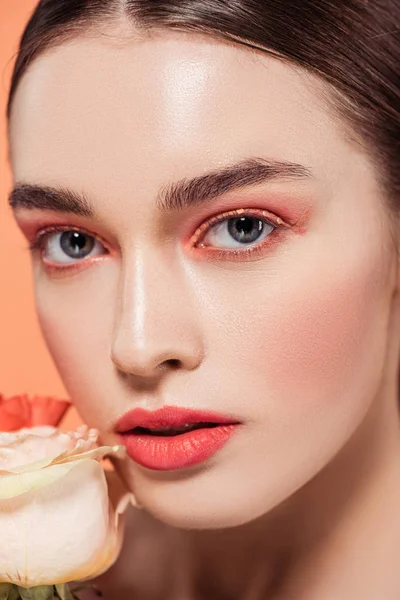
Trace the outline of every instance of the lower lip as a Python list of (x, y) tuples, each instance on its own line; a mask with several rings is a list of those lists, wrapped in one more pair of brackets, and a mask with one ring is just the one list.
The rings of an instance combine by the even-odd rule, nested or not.
[(127, 434), (121, 435), (121, 442), (126, 448), (129, 456), (140, 465), (149, 469), (163, 471), (175, 470), (187, 468), (203, 462), (211, 457), (225, 445), (236, 431), (238, 425), (232, 424), (228, 424), (210, 428), (199, 429), (176, 436), (159, 436)]

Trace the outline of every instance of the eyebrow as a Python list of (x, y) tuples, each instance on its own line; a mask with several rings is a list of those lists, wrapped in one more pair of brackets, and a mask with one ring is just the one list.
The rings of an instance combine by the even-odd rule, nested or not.
[[(161, 189), (158, 195), (156, 204), (158, 209), (163, 212), (177, 211), (207, 203), (229, 192), (276, 180), (287, 181), (313, 179), (310, 169), (304, 165), (283, 161), (270, 161), (258, 158), (250, 158), (206, 173), (190, 179), (183, 179), (168, 185)], [(9, 204), (15, 210), (19, 208), (46, 210), (73, 214), (89, 218), (95, 216), (95, 208), (84, 194), (62, 187), (42, 186), (22, 183), (16, 185), (9, 196)]]

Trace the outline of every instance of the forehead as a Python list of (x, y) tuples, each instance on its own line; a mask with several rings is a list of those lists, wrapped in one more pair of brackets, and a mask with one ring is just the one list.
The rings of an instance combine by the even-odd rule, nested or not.
[(337, 177), (344, 143), (340, 126), (323, 100), (323, 84), (316, 78), (266, 54), (251, 51), (240, 46), (194, 35), (179, 33), (161, 33), (152, 37), (118, 41), (111, 35), (79, 37), (50, 50), (37, 58), (23, 77), (15, 98), (10, 131), (12, 161), (15, 179), (44, 184), (64, 184), (69, 186), (92, 187), (95, 180), (99, 190), (107, 190), (115, 181), (126, 182), (126, 190), (149, 181), (160, 186), (171, 178), (196, 175), (203, 170), (251, 156), (289, 160), (313, 166), (315, 171), (327, 169), (327, 156), (333, 177)]

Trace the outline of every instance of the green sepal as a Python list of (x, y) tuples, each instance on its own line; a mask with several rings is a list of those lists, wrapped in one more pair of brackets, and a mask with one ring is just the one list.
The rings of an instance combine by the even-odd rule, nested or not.
[(17, 586), (13, 584), (9, 583), (0, 583), (0, 600), (20, 600), (20, 595)]
[(82, 583), (73, 587), (71, 590), (73, 598), (79, 600), (79, 592), (90, 589), (91, 590), (92, 590), (97, 597), (102, 597), (103, 595), (102, 591), (93, 584), (89, 583)]
[(54, 586), (38, 586), (30, 588), (25, 588), (18, 586), (18, 590), (20, 597), (24, 600), (53, 600), (53, 594)]
[(15, 585), (12, 585), (9, 592), (8, 599), (6, 600), (20, 600), (20, 595), (18, 589), (19, 588)]
[(18, 600), (20, 599), (20, 595), (17, 586), (13, 585), (12, 585), (9, 593), (8, 600)]
[(72, 594), (69, 589), (68, 584), (59, 584), (55, 585), (56, 592), (58, 596), (61, 600), (74, 600), (74, 598)]
[(8, 600), (10, 593), (11, 587), (12, 589), (12, 584), (8, 583), (0, 583), (0, 600)]

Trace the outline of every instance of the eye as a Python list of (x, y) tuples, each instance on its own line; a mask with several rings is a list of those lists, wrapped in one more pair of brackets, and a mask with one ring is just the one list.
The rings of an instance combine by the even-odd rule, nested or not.
[(200, 246), (214, 247), (228, 249), (236, 249), (256, 245), (262, 241), (273, 232), (276, 227), (265, 220), (249, 214), (245, 215), (241, 214), (242, 215), (231, 218), (225, 218), (219, 222), (209, 227), (201, 241)]
[(47, 231), (42, 234), (36, 246), (40, 245), (43, 251), (42, 257), (52, 263), (65, 264), (72, 264), (94, 256), (106, 254), (107, 252), (102, 243), (94, 237), (82, 231), (74, 230), (65, 230), (63, 231)]

